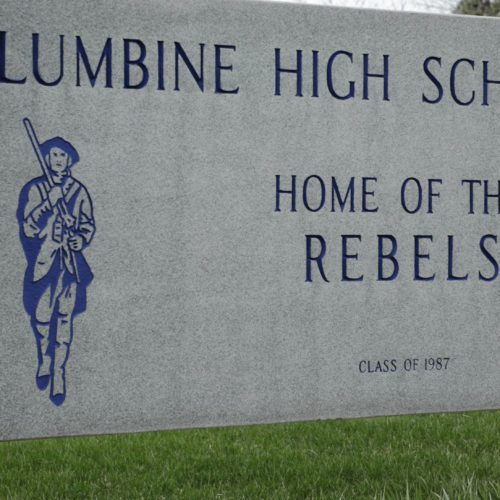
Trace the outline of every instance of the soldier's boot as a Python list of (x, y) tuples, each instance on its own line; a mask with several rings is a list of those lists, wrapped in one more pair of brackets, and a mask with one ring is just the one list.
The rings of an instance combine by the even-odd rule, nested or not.
[(50, 398), (53, 403), (58, 406), (64, 402), (66, 396), (65, 373), (65, 366), (69, 351), (69, 344), (64, 343), (55, 346), (54, 359), (54, 364), (51, 388)]
[(46, 323), (36, 323), (36, 330), (40, 337), (39, 339), (37, 336), (38, 360), (39, 360), (36, 378), (37, 385), (40, 390), (43, 390), (47, 387), (50, 380), (50, 373), (52, 361), (51, 357), (46, 353), (49, 346), (49, 333), (50, 325)]

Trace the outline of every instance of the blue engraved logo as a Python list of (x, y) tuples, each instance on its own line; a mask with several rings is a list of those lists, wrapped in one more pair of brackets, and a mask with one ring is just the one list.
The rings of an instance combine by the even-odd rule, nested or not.
[(33, 179), (21, 189), (17, 214), (21, 241), (27, 261), (27, 266), (24, 281), (24, 306), (30, 318), (38, 349), (38, 367), (36, 375), (36, 382), (39, 389), (44, 390), (50, 385), (50, 400), (59, 407), (64, 401), (66, 396), (66, 385), (65, 372), (73, 336), (73, 318), (86, 310), (86, 289), (94, 277), (82, 253), (92, 240), (95, 230), (91, 199), (85, 187), (72, 176), (71, 170), (79, 160), (79, 154), (70, 143), (59, 137), (52, 138), (40, 144), (29, 119), (25, 118), (23, 122), (43, 175)]

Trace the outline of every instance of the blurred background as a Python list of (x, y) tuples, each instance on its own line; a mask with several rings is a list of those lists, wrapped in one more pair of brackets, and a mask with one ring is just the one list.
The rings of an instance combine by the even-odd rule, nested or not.
[(451, 14), (475, 15), (490, 16), (500, 16), (500, 0), (276, 0), (279, 1), (293, 1), (305, 3), (325, 4), (335, 6), (341, 6), (361, 8), (370, 8), (391, 10)]

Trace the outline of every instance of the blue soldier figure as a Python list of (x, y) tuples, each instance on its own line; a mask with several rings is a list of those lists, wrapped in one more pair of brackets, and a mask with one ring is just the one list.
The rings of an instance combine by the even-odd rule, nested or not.
[(27, 261), (24, 283), (24, 306), (31, 319), (31, 324), (36, 339), (38, 352), (38, 367), (36, 378), (38, 388), (43, 391), (50, 385), (50, 399), (57, 407), (64, 402), (66, 395), (65, 370), (73, 335), (73, 318), (86, 309), (86, 289), (94, 277), (82, 253), (91, 242), (95, 229), (91, 199), (85, 187), (71, 175), (71, 169), (80, 159), (73, 145), (58, 136), (39, 145), (33, 130), (32, 142), (45, 175), (31, 180), (21, 190), (17, 214), (20, 230), (20, 237)]

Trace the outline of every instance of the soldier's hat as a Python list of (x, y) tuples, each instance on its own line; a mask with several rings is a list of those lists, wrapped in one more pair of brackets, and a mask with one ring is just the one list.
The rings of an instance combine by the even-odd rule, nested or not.
[(71, 159), (71, 166), (74, 166), (79, 160), (79, 155), (75, 148), (71, 144), (60, 137), (55, 137), (46, 141), (40, 145), (40, 151), (44, 157), (49, 154), (52, 148), (56, 147), (66, 152)]

